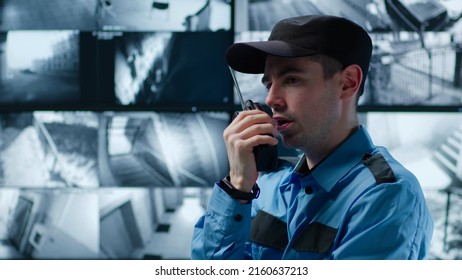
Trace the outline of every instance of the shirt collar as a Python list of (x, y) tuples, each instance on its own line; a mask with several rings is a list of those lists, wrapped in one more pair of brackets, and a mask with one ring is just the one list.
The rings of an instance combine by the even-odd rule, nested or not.
[(364, 155), (371, 152), (375, 147), (368, 133), (364, 127), (360, 126), (358, 130), (351, 135), (330, 154), (314, 167), (310, 171), (307, 165), (306, 159), (303, 155), (293, 170), (297, 173), (301, 176), (310, 174), (315, 180), (325, 191), (329, 192), (342, 177), (356, 165), (360, 162)]

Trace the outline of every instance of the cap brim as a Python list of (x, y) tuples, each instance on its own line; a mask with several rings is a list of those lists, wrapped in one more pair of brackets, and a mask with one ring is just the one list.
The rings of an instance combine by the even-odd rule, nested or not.
[(274, 41), (264, 41), (240, 43), (235, 43), (229, 47), (226, 53), (226, 60), (229, 66), (233, 69), (240, 72), (252, 74), (262, 73), (264, 72), (266, 57), (269, 55), (284, 57), (298, 57), (312, 55), (318, 53), (317, 51), (302, 48), (295, 45), (286, 43), (287, 42), (272, 40)]

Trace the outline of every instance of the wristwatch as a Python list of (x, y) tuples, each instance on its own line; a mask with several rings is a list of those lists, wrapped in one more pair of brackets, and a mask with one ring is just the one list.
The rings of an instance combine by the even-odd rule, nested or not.
[(230, 196), (235, 199), (241, 200), (245, 200), (249, 201), (254, 199), (258, 197), (260, 192), (260, 190), (259, 186), (255, 183), (252, 188), (250, 193), (237, 190), (231, 183), (230, 180), (230, 176), (228, 175), (220, 181), (218, 185), (222, 189)]

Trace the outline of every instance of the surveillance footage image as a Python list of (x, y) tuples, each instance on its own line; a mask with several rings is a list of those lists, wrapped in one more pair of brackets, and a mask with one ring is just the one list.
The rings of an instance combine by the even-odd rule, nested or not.
[(228, 1), (214, 0), (162, 0), (146, 1), (118, 0), (106, 1), (98, 0), (95, 9), (95, 17), (97, 24), (98, 30), (106, 30), (147, 31), (151, 30), (162, 31), (208, 31), (231, 30), (231, 6)]
[(211, 112), (191, 113), (177, 113), (119, 112), (115, 114), (107, 113), (101, 116), (101, 131), (103, 131), (105, 140), (99, 148), (99, 166), (100, 182), (102, 186), (129, 186), (133, 187), (144, 186), (168, 187), (173, 186), (196, 187), (209, 186), (218, 178), (225, 176), (229, 169), (226, 155), (226, 151), (221, 135), (229, 120), (229, 114)]
[(153, 104), (160, 108), (181, 106), (185, 108), (200, 107), (204, 108), (217, 107), (226, 107), (231, 101), (230, 76), (229, 71), (225, 64), (223, 55), (232, 40), (232, 34), (227, 32), (207, 32), (161, 33), (125, 33), (119, 37), (115, 37), (115, 94), (117, 104), (151, 109)]
[(239, 32), (244, 31), (269, 31), (279, 20), (300, 15), (317, 14), (324, 14), (341, 16), (349, 18), (362, 26), (368, 31), (380, 31), (389, 29), (391, 24), (389, 18), (382, 13), (385, 8), (383, 0), (361, 0), (357, 1), (331, 0), (326, 1), (318, 0), (275, 0), (257, 1), (235, 0), (236, 9), (244, 8), (248, 4), (248, 10), (236, 14), (236, 26), (235, 30)]
[(55, 190), (34, 190), (0, 189), (0, 259), (97, 259), (99, 252), (98, 194), (93, 192), (81, 192), (74, 190), (59, 191)]
[(462, 14), (462, 3), (457, 0), (346, 0), (269, 0), (259, 1), (235, 0), (235, 23), (235, 32), (250, 31), (269, 31), (280, 20), (301, 15), (318, 14), (341, 16), (356, 22), (369, 32), (390, 32), (402, 29), (410, 31), (420, 31), (421, 25), (425, 25), (424, 31), (441, 31), (446, 30), (459, 20)]
[(195, 223), (205, 209), (204, 201), (208, 198), (201, 188), (111, 188), (99, 190), (100, 236), (100, 259), (144, 259), (154, 260), (158, 259), (177, 260), (190, 259), (190, 253), (191, 239), (186, 237), (191, 236)]
[(9, 32), (0, 32), (0, 106), (36, 106), (67, 105), (77, 102), (80, 98), (79, 75), (79, 40), (78, 33), (71, 31), (11, 31)]
[(13, 112), (0, 114), (0, 181), (2, 187), (29, 188), (69, 188), (73, 187), (84, 188), (96, 188), (99, 184), (97, 169), (97, 147), (98, 117), (94, 112), (56, 112), (38, 111), (17, 113)]
[(374, 41), (374, 47), (364, 95), (360, 98), (360, 105), (373, 107), (388, 106), (422, 106), (451, 107), (456, 108), (462, 106), (461, 86), (462, 88), (460, 67), (462, 60), (462, 28), (455, 32), (427, 32), (423, 35), (424, 45), (420, 40), (416, 33), (402, 32), (395, 34), (372, 34)]

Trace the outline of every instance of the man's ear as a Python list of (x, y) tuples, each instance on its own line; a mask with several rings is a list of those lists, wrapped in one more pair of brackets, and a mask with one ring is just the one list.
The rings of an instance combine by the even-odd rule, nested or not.
[(342, 72), (343, 84), (341, 98), (345, 98), (347, 99), (352, 97), (355, 96), (358, 91), (360, 87), (363, 75), (361, 68), (358, 65), (355, 64), (347, 66)]

